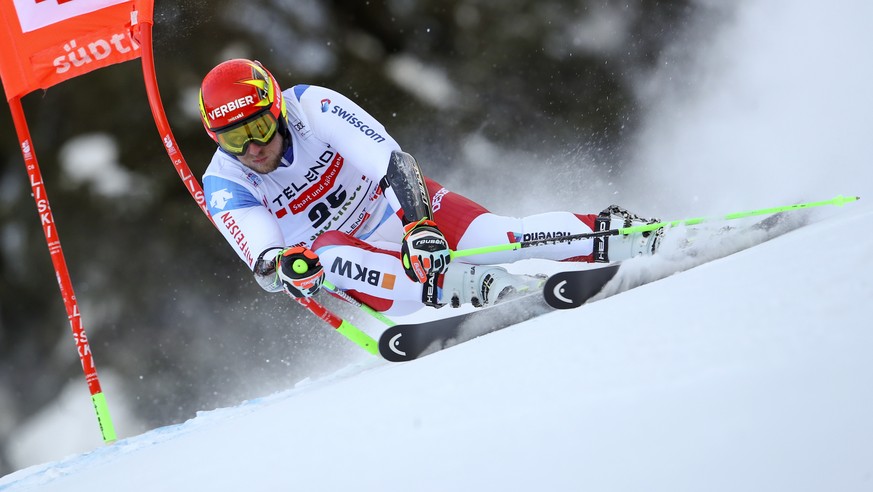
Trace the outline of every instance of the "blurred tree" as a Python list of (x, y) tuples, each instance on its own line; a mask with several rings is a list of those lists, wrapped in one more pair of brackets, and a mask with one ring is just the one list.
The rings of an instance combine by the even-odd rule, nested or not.
[[(438, 178), (471, 166), (462, 143), (477, 139), (508, 149), (534, 149), (545, 156), (580, 150), (619, 162), (623, 142), (639, 121), (633, 84), (657, 63), (662, 49), (695, 13), (691, 0), (605, 2), (557, 0), (381, 0), (362, 2), (347, 0), (214, 0), (210, 2), (157, 2), (154, 36), (158, 82), (171, 125), (193, 172), (202, 173), (215, 147), (203, 133), (196, 107), (197, 86), (205, 73), (219, 61), (236, 55), (261, 59), (287, 88), (297, 83), (326, 85), (350, 96), (385, 123), (388, 130)], [(131, 62), (92, 73), (23, 99), (60, 235), (98, 366), (119, 373), (141, 419), (149, 426), (167, 425), (190, 417), (198, 410), (227, 405), (285, 387), (310, 374), (342, 364), (355, 350), (285, 298), (264, 294), (190, 198), (165, 155), (148, 108), (139, 62)], [(53, 399), (62, 385), (81, 374), (8, 111), (0, 114), (0, 359), (0, 412), (16, 423)], [(64, 149), (79, 137), (102, 134), (111, 136), (118, 148), (117, 165), (132, 187), (121, 195), (101, 193), (99, 182), (77, 182), (62, 165)], [(15, 426), (0, 421), (0, 442), (6, 443)], [(0, 448), (0, 474), (9, 471)], [(529, 171), (504, 167), (507, 174)]]

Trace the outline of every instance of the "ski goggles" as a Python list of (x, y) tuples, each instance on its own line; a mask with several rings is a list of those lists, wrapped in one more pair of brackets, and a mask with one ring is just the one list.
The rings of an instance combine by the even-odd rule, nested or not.
[(269, 111), (265, 111), (253, 118), (241, 123), (216, 132), (218, 145), (224, 150), (231, 154), (238, 156), (244, 155), (249, 144), (253, 142), (262, 145), (266, 145), (273, 139), (277, 132), (278, 128), (278, 122), (274, 115)]

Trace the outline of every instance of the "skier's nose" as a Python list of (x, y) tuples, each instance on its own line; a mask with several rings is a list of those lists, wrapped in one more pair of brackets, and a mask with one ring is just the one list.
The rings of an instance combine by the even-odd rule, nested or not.
[(256, 157), (264, 151), (264, 146), (254, 142), (250, 142), (246, 152), (249, 156)]

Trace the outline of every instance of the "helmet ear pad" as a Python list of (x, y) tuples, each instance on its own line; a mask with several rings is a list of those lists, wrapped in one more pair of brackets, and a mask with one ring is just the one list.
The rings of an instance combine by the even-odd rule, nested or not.
[(287, 123), (287, 119), (284, 114), (278, 121), (278, 135), (282, 137), (283, 141), (283, 145), (282, 152), (283, 156), (287, 152), (291, 145), (291, 135), (289, 127)]

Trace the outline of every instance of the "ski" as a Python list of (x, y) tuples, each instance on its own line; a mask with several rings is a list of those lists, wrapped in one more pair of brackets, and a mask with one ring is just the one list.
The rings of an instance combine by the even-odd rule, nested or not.
[[(381, 335), (378, 343), (380, 355), (385, 359), (392, 362), (408, 361), (536, 317), (559, 308), (578, 307), (595, 295), (615, 276), (621, 264), (614, 264), (598, 268), (580, 271), (558, 273), (549, 278), (545, 284), (546, 293), (541, 291), (518, 298), (509, 300), (488, 308), (427, 322), (397, 325), (389, 328)], [(568, 303), (553, 306), (550, 299), (557, 296)]]
[(605, 286), (616, 276), (621, 267), (621, 263), (615, 263), (604, 267), (585, 270), (560, 272), (550, 276), (544, 287), (543, 296), (547, 304), (554, 309), (568, 309), (577, 308), (602, 291)]
[[(428, 322), (395, 325), (387, 329), (379, 338), (378, 346), (380, 355), (390, 362), (410, 361), (556, 310), (578, 308), (596, 297), (603, 298), (641, 286), (767, 241), (803, 225), (806, 221), (786, 221), (784, 216), (778, 214), (743, 228), (720, 227), (710, 233), (686, 238), (687, 244), (678, 247), (675, 262), (662, 263), (658, 269), (645, 262), (633, 260), (580, 270), (558, 272), (548, 278), (541, 292), (506, 301), (495, 306)], [(713, 252), (716, 246), (720, 248), (720, 252)], [(748, 233), (755, 233), (750, 239)]]
[[(560, 272), (550, 276), (544, 287), (543, 296), (548, 305), (555, 309), (572, 309), (581, 306), (599, 294), (603, 293), (602, 297), (626, 291), (701, 265), (724, 256), (770, 240), (803, 224), (802, 217), (795, 216), (799, 221), (788, 221), (784, 214), (777, 214), (740, 228), (715, 224), (716, 228), (707, 232), (705, 226), (691, 230), (691, 236), (686, 236), (682, 245), (677, 245), (677, 250), (682, 258), (665, 269), (645, 268), (637, 262), (638, 268), (632, 266), (634, 262), (614, 263), (603, 267), (584, 270)], [(756, 234), (756, 238), (750, 242), (736, 240), (748, 236), (749, 232)], [(616, 278), (615, 287), (607, 291), (604, 287)], [(713, 252), (720, 248), (724, 248), (721, 253)], [(731, 245), (731, 238), (735, 239)]]
[(413, 360), (448, 347), (471, 340), (482, 335), (496, 331), (551, 311), (553, 310), (543, 301), (542, 293), (538, 292), (504, 302), (494, 306), (437, 320), (419, 323), (401, 324), (390, 327), (380, 335), (378, 346), (380, 355), (385, 359), (392, 362), (403, 362)]

